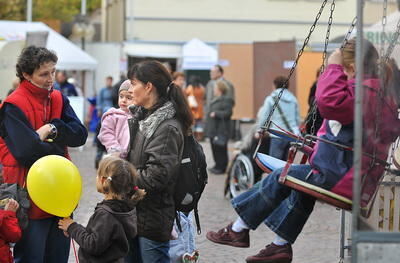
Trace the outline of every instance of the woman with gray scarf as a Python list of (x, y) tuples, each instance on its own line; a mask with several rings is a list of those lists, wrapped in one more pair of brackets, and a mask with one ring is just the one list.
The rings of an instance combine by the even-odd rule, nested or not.
[(134, 117), (128, 121), (131, 137), (128, 159), (137, 169), (139, 175), (137, 185), (146, 191), (146, 196), (137, 206), (138, 237), (134, 241), (131, 251), (135, 256), (134, 260), (126, 258), (126, 262), (138, 262), (149, 263), (158, 262), (162, 263), (170, 261), (168, 253), (170, 237), (175, 215), (175, 209), (173, 195), (175, 183), (182, 157), (184, 138), (188, 133), (193, 122), (193, 118), (189, 107), (181, 89), (173, 84), (171, 76), (162, 64), (156, 61), (144, 61), (131, 67), (127, 75), (133, 87), (133, 101), (134, 107), (130, 107)]

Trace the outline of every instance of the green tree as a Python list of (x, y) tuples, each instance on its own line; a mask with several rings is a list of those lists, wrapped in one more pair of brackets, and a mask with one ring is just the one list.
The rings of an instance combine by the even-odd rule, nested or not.
[[(49, 19), (55, 19), (59, 20), (63, 22), (69, 22), (73, 20), (74, 16), (80, 13), (81, 4), (81, 0), (32, 0), (33, 4), (33, 8), (32, 15), (34, 21), (39, 21)], [(26, 19), (26, 0), (0, 0), (0, 20), (18, 20), (18, 21)], [(101, 7), (101, 0), (87, 0), (87, 13), (89, 13), (96, 9)]]
[(15, 20), (19, 21), (21, 20), (25, 20), (26, 16), (25, 11), (25, 5), (26, 0), (0, 0), (0, 20)]

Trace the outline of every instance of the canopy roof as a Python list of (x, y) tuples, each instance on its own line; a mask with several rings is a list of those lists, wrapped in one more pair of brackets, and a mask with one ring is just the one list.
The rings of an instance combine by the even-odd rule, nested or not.
[(209, 70), (213, 66), (218, 63), (218, 54), (217, 50), (198, 39), (194, 38), (185, 44), (182, 49), (182, 56), (183, 60), (182, 69), (190, 69)]
[(31, 22), (9, 21), (0, 21), (0, 40), (5, 40), (9, 41), (26, 39), (26, 32), (43, 31), (49, 31), (46, 47), (56, 53), (58, 57), (57, 69), (64, 70), (95, 70), (97, 66), (97, 61), (92, 57), (77, 46), (49, 27), (41, 22)]

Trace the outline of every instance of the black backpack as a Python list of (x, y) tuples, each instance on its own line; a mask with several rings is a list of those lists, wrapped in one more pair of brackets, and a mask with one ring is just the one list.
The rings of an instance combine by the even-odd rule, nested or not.
[(195, 139), (192, 134), (184, 137), (184, 146), (181, 164), (175, 187), (174, 196), (176, 215), (176, 220), (179, 230), (181, 231), (179, 212), (188, 213), (194, 209), (194, 213), (197, 227), (197, 231), (200, 235), (201, 231), (198, 210), (198, 203), (202, 193), (208, 181), (206, 158), (202, 147)]

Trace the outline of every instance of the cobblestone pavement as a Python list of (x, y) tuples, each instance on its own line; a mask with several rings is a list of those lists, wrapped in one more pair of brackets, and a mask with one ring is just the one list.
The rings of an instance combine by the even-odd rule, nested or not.
[[(223, 196), (223, 188), (225, 176), (209, 174), (209, 182), (202, 196), (199, 207), (199, 211), (202, 230), (202, 234), (196, 237), (197, 246), (200, 251), (200, 262), (205, 263), (211, 263), (215, 262), (222, 263), (245, 262), (246, 256), (255, 254), (267, 244), (271, 242), (274, 237), (274, 233), (269, 230), (265, 225), (261, 225), (256, 231), (251, 231), (250, 236), (251, 243), (249, 248), (236, 248), (220, 245), (216, 245), (205, 238), (206, 231), (215, 230), (225, 226), (228, 222), (233, 221), (236, 217), (228, 199)], [(334, 208), (320, 203), (317, 203), (309, 220), (301, 234), (293, 247), (294, 253), (293, 263), (331, 263), (339, 261), (339, 240), (340, 212)], [(95, 185), (95, 173), (94, 164), (95, 148), (92, 144), (92, 137), (85, 146), (78, 149), (71, 149), (70, 151), (73, 162), (77, 165), (83, 178), (83, 192), (80, 204), (75, 213), (75, 219), (80, 223), (85, 225), (92, 214), (96, 203), (100, 201), (102, 197), (96, 190)], [(204, 149), (206, 153), (209, 166), (213, 165), (211, 150), (208, 143), (203, 143)], [(72, 248), (69, 262), (75, 262)]]

